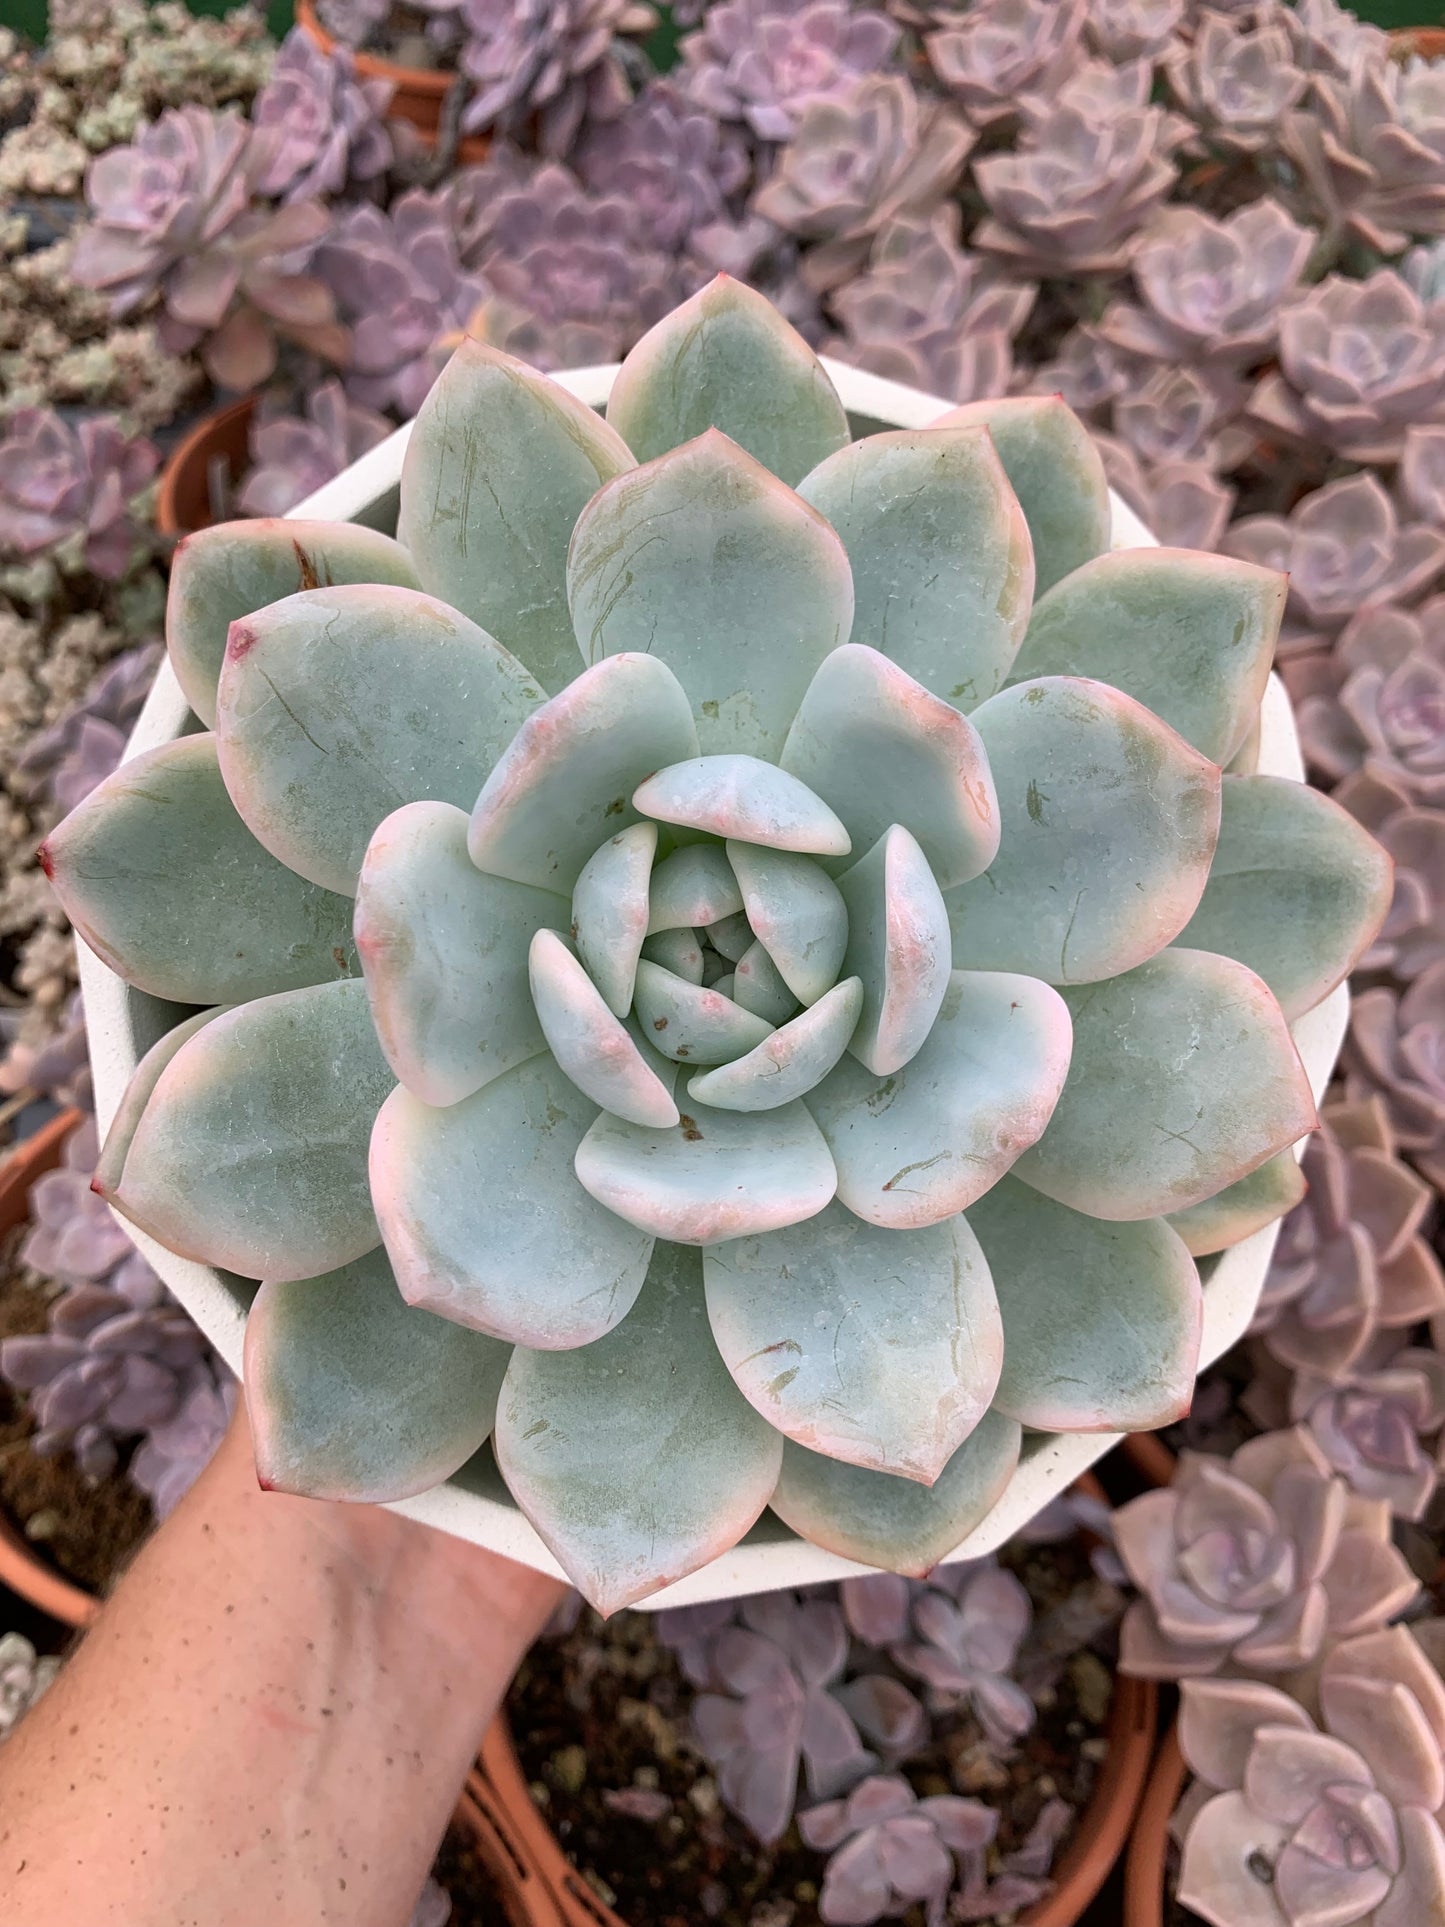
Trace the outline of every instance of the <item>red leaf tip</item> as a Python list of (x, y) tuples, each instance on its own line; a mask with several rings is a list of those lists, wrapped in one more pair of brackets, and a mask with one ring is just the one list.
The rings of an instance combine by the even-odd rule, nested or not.
[(244, 657), (255, 645), (259, 639), (256, 630), (240, 620), (231, 624), (228, 633), (226, 655), (229, 660), (238, 660)]
[(37, 851), (37, 859), (42, 870), (46, 877), (53, 882), (55, 873), (53, 853), (48, 838), (41, 842)]

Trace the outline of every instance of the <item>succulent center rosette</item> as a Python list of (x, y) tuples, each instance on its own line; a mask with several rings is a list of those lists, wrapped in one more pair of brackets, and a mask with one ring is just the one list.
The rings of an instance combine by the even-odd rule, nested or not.
[(622, 364), (603, 420), (558, 385), (475, 341), (459, 348), (413, 425), (394, 538), (360, 526), (265, 520), (206, 530), (177, 553), (167, 625), (172, 667), (205, 729), (128, 763), (49, 839), (46, 861), (77, 928), (132, 986), (201, 1013), (161, 1012), (105, 1147), (97, 1182), (119, 1211), (174, 1252), (262, 1281), (246, 1328), (246, 1391), (264, 1482), (313, 1495), (394, 1500), (450, 1477), (491, 1437), (505, 1484), (572, 1578), (609, 1611), (729, 1548), (767, 1506), (816, 1543), (875, 1565), (923, 1571), (958, 1544), (1008, 1482), (1024, 1432), (1162, 1425), (1189, 1403), (1203, 1304), (1196, 1262), (1277, 1216), (1298, 1193), (1289, 1149), (1316, 1117), (1288, 1024), (1342, 978), (1389, 903), (1388, 863), (1344, 812), (1294, 783), (1221, 769), (1249, 752), (1284, 598), (1283, 578), (1252, 564), (1163, 550), (1109, 551), (1109, 500), (1097, 451), (1059, 400), (972, 404), (931, 427), (856, 438), (823, 366), (758, 295), (722, 279), (658, 325)]

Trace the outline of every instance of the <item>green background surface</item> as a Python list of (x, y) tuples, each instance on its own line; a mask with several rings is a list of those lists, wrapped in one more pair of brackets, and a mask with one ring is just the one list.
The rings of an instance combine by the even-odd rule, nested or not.
[[(1422, 0), (1360, 0), (1354, 9), (1360, 16), (1387, 27), (1445, 24), (1445, 6), (1427, 4)], [(46, 15), (46, 0), (0, 0), (0, 23), (19, 30), (36, 39), (43, 37)], [(267, 12), (271, 30), (279, 38), (292, 22), (292, 0), (271, 0)], [(186, 0), (192, 12), (216, 15), (229, 11), (233, 0)]]

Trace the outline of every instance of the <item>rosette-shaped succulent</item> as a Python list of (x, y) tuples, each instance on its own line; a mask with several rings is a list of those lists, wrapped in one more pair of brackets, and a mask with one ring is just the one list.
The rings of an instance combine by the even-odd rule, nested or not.
[(1389, 913), (1374, 943), (1360, 960), (1360, 968), (1387, 970), (1400, 980), (1411, 980), (1445, 953), (1445, 810), (1417, 808), (1400, 788), (1363, 770), (1347, 778), (1335, 792), (1335, 799), (1372, 833), (1395, 863), (1394, 893)]
[(1347, 1640), (1330, 1653), (1321, 1672), (1319, 1726), (1288, 1693), (1250, 1679), (1190, 1681), (1183, 1688), (1179, 1743), (1197, 1781), (1186, 1813), (1178, 1900), (1213, 1927), (1425, 1927), (1445, 1916), (1445, 1841), (1439, 1822), (1445, 1803), (1445, 1684), (1418, 1641), (1402, 1627)]
[(1111, 485), (1165, 546), (1217, 550), (1235, 501), (1235, 490), (1220, 481), (1206, 463), (1170, 461), (1150, 466), (1141, 463), (1135, 448), (1113, 436), (1096, 437)]
[(1445, 418), (1445, 300), (1426, 304), (1393, 270), (1382, 269), (1363, 282), (1332, 276), (1284, 311), (1279, 320), (1279, 373), (1264, 376), (1250, 401), (1253, 414), (1267, 428), (1306, 444), (1320, 445), (1358, 462), (1397, 463), (1408, 427)]
[(281, 516), (390, 434), (393, 424), (385, 417), (349, 400), (339, 379), (322, 383), (306, 396), (303, 414), (285, 414), (263, 402), (252, 422), (249, 435), (250, 468), (239, 491), (236, 503), (243, 514)]
[(1363, 768), (1423, 804), (1445, 804), (1445, 597), (1436, 596), (1413, 612), (1381, 604), (1365, 608), (1345, 628), (1329, 656), (1307, 657), (1292, 666), (1287, 680), (1296, 703), (1302, 746), (1310, 764), (1333, 783)]
[(1079, 0), (992, 0), (992, 4), (967, 9), (926, 37), (925, 46), (932, 67), (942, 85), (960, 102), (973, 125), (984, 128), (1013, 119), (1028, 102), (1050, 98), (1080, 60), (1080, 33), (1087, 10)]
[(1298, 1372), (1289, 1391), (1291, 1419), (1306, 1425), (1330, 1464), (1357, 1493), (1387, 1501), (1394, 1516), (1418, 1522), (1425, 1514), (1441, 1477), (1440, 1435), (1445, 1423), (1445, 1355), (1426, 1347), (1405, 1347), (1374, 1369), (1352, 1374), (1338, 1385), (1307, 1372)]
[(131, 505), (154, 476), (160, 460), (158, 449), (145, 437), (126, 437), (113, 417), (96, 417), (74, 425), (50, 409), (25, 408), (14, 411), (0, 429), (0, 554), (27, 560), (70, 547), (74, 564), (113, 581), (125, 575), (143, 535)]
[(632, 206), (652, 247), (668, 251), (683, 249), (697, 229), (724, 216), (727, 198), (745, 186), (751, 171), (746, 143), (738, 130), (720, 125), (669, 81), (658, 81), (645, 88), (624, 117), (592, 130), (573, 160), (583, 183), (594, 194), (620, 197)]
[(324, 52), (305, 31), (297, 27), (283, 40), (265, 88), (258, 95), (251, 111), (253, 138), (263, 159), (255, 183), (260, 193), (290, 201), (339, 195), (350, 185), (368, 186), (382, 181), (393, 160), (395, 130), (404, 125), (385, 118), (394, 89), (388, 80), (356, 77), (353, 59), (346, 47)]
[(1335, 234), (1351, 234), (1381, 255), (1397, 254), (1411, 239), (1445, 233), (1445, 78), (1438, 67), (1415, 63), (1406, 71), (1379, 55), (1350, 61), (1339, 75), (1321, 77), (1312, 89), (1308, 109), (1289, 114), (1282, 130), (1282, 145), (1299, 171), (1315, 205)]
[(1173, 1485), (1133, 1500), (1115, 1514), (1115, 1546), (1141, 1596), (1128, 1607), (1122, 1623), (1120, 1667), (1145, 1678), (1182, 1679), (1211, 1675), (1229, 1667), (1256, 1673), (1291, 1673), (1313, 1662), (1327, 1643), (1382, 1627), (1418, 1593), (1418, 1582), (1390, 1541), (1390, 1506), (1351, 1494), (1307, 1431), (1297, 1428), (1252, 1439), (1227, 1461), (1193, 1452), (1181, 1453)]
[(1355, 1001), (1346, 1058), (1351, 1095), (1381, 1095), (1398, 1143), (1436, 1189), (1445, 1189), (1445, 959), (1438, 959), (1423, 970), (1401, 995), (1384, 985), (1362, 992)]
[(614, 43), (621, 34), (647, 31), (657, 20), (652, 8), (635, 0), (513, 0), (501, 7), (493, 0), (460, 0), (458, 10), (465, 35), (460, 62), (474, 88), (463, 121), (467, 131), (495, 130), (514, 134), (534, 115), (540, 149), (555, 156), (568, 151), (585, 119), (614, 119), (631, 97)]
[(1253, 28), (1212, 11), (1205, 11), (1191, 39), (1178, 42), (1166, 64), (1172, 90), (1210, 146), (1241, 154), (1255, 154), (1277, 146), (1282, 118), (1299, 101), (1307, 86), (1307, 76), (1292, 61), (1292, 42), (1282, 9), (1274, 16), (1267, 9)]
[(1187, 0), (1094, 0), (1088, 11), (1086, 31), (1091, 44), (1110, 59), (1120, 61), (1156, 57), (1167, 48), (1188, 10)]
[(1389, 899), (1384, 863), (1358, 825), (1297, 784), (1220, 774), (1256, 721), (1285, 587), (1270, 571), (1175, 551), (1108, 553), (1109, 499), (1088, 435), (1057, 399), (971, 404), (931, 428), (855, 440), (823, 367), (758, 294), (721, 279), (659, 324), (624, 362), (602, 421), (555, 384), (477, 342), (464, 343), (421, 409), (405, 457), (397, 541), (362, 527), (251, 521), (190, 537), (174, 567), (167, 642), (189, 701), (212, 727), (126, 764), (47, 840), (44, 859), (76, 927), (135, 986), (202, 1009), (142, 1060), (105, 1147), (96, 1181), (121, 1212), (174, 1250), (262, 1281), (246, 1333), (248, 1394), (263, 1481), (292, 1491), (382, 1499), (420, 1491), (457, 1470), (491, 1434), (509, 1490), (585, 1595), (611, 1611), (730, 1547), (767, 1504), (817, 1544), (905, 1572), (930, 1569), (989, 1507), (1017, 1460), (1021, 1427), (1091, 1430), (1167, 1423), (1190, 1399), (1202, 1307), (1196, 1266), (1164, 1216), (1222, 1192), (1311, 1129), (1316, 1112), (1286, 1023), (1343, 977)]
[(887, 62), (899, 38), (899, 27), (883, 13), (842, 0), (724, 0), (708, 9), (699, 30), (682, 41), (679, 80), (699, 106), (720, 121), (744, 121), (759, 141), (784, 142), (791, 138), (808, 106), (846, 94), (859, 77), (879, 71)]

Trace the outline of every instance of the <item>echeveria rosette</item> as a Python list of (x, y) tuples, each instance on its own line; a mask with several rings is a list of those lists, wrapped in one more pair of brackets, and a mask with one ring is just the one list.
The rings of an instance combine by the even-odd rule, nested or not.
[(974, 404), (931, 428), (855, 440), (823, 366), (759, 295), (722, 278), (652, 330), (621, 368), (604, 421), (545, 378), (476, 341), (462, 345), (418, 415), (403, 470), (398, 540), (350, 526), (254, 521), (205, 532), (180, 550), (167, 629), (176, 672), (209, 730), (127, 764), (49, 839), (45, 857), (76, 927), (131, 984), (203, 1010), (142, 1060), (108, 1139), (96, 1182), (122, 1213), (180, 1253), (263, 1281), (247, 1327), (246, 1386), (264, 1482), (304, 1494), (397, 1499), (449, 1477), (488, 1439), (512, 1494), (580, 1589), (607, 1611), (646, 1596), (734, 1544), (767, 1504), (822, 1547), (904, 1572), (929, 1570), (990, 1508), (1017, 1463), (1022, 1426), (1085, 1431), (1166, 1424), (1187, 1405), (1197, 1364), (1202, 1290), (1185, 1241), (1164, 1219), (1222, 1195), (1217, 1247), (1244, 1233), (1230, 1189), (1312, 1127), (1315, 1109), (1278, 1001), (1303, 1010), (1342, 977), (1384, 913), (1388, 867), (1353, 820), (1296, 786), (1220, 774), (1254, 724), (1284, 596), (1281, 578), (1252, 564), (1157, 550), (1108, 555), (1108, 499), (1096, 451), (1056, 399)]

